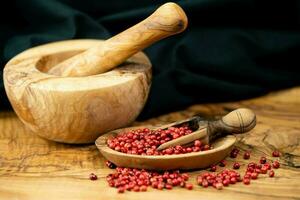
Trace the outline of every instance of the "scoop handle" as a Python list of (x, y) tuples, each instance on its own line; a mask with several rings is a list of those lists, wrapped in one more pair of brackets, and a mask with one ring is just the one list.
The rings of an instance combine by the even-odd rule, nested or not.
[(244, 133), (249, 131), (255, 127), (256, 123), (256, 117), (255, 113), (251, 110), (246, 108), (239, 108), (229, 113), (221, 118), (220, 120), (208, 122), (208, 126), (209, 130), (208, 132), (210, 141), (216, 138), (217, 137), (231, 133)]
[[(247, 132), (254, 128), (256, 124), (256, 116), (252, 110), (244, 108), (240, 108), (235, 110), (224, 116), (220, 120), (212, 121), (206, 121), (200, 118), (193, 118), (189, 121), (196, 120), (198, 124), (198, 130), (192, 133), (178, 138), (167, 142), (160, 145), (156, 150), (162, 150), (172, 146), (181, 145), (187, 144), (197, 139), (201, 140), (205, 144), (210, 142), (219, 137), (226, 136), (224, 135), (235, 133), (242, 133)], [(175, 124), (171, 124), (172, 126)]]
[(48, 73), (61, 76), (87, 76), (102, 73), (108, 71), (122, 63), (127, 59), (139, 51), (149, 46), (155, 42), (172, 35), (182, 32), (187, 26), (188, 21), (185, 13), (180, 6), (174, 3), (166, 3), (157, 9), (154, 13), (144, 20), (130, 28), (118, 34), (102, 43), (101, 45), (93, 47), (84, 52), (72, 57), (53, 67)]

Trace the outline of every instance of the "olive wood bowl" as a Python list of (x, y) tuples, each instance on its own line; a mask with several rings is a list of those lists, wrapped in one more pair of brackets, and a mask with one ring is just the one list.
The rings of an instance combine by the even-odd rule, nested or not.
[(126, 126), (134, 121), (142, 109), (147, 99), (151, 83), (151, 64), (148, 58), (141, 51), (131, 57), (119, 67), (107, 72), (100, 74), (82, 77), (65, 77), (52, 75), (47, 72), (54, 66), (63, 61), (92, 47), (101, 45), (104, 42), (100, 40), (70, 40), (68, 41), (56, 42), (39, 46), (26, 50), (9, 61), (6, 66), (4, 72), (4, 82), (7, 94), (14, 110), (22, 122), (32, 131), (42, 137), (59, 142), (72, 143), (93, 143), (97, 138), (101, 134), (114, 129)]

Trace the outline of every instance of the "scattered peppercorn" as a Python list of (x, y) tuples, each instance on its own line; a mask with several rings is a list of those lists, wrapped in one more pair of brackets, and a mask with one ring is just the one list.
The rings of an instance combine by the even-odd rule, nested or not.
[(272, 170), (270, 170), (269, 175), (269, 177), (274, 177), (275, 176), (275, 172)]
[(140, 191), (140, 187), (136, 185), (136, 186), (133, 187), (133, 191), (138, 192)]
[[(157, 151), (156, 148), (160, 145), (173, 139), (192, 133), (192, 130), (187, 126), (180, 127), (172, 127), (162, 130), (139, 129), (122, 133), (116, 137), (108, 140), (107, 143), (109, 147), (117, 151), (130, 154), (141, 155), (164, 155), (181, 154), (208, 150), (212, 148), (211, 146), (202, 144), (201, 140), (195, 140), (192, 146), (185, 147), (180, 145), (168, 148), (162, 151)], [(193, 190), (193, 184), (185, 182), (189, 179), (188, 174), (179, 172), (179, 170), (158, 172), (149, 170), (118, 167), (107, 160), (106, 166), (117, 171), (113, 174), (109, 174), (106, 178), (109, 186), (117, 188), (118, 193), (123, 193), (127, 190), (137, 192), (142, 191), (146, 191), (149, 186), (153, 188), (161, 190), (166, 189), (170, 190), (177, 186), (180, 187), (184, 187), (189, 190)], [(268, 173), (270, 177), (275, 177), (275, 172), (271, 168), (276, 169), (280, 167), (280, 163), (277, 160), (272, 163), (267, 163), (267, 158), (264, 156), (260, 158), (259, 163), (250, 162), (247, 166), (245, 174), (242, 179), (240, 174), (234, 170), (225, 169), (218, 173), (212, 173), (217, 171), (217, 165), (210, 165), (210, 172), (206, 172), (196, 177), (197, 184), (205, 188), (211, 186), (219, 190), (232, 184), (236, 184), (238, 182), (242, 182), (246, 185), (250, 185), (251, 179), (256, 180), (259, 175)], [(230, 153), (230, 158), (236, 158), (239, 153), (239, 149), (235, 148)], [(246, 151), (242, 157), (246, 160), (250, 158), (250, 152)], [(233, 169), (239, 169), (241, 164), (236, 161), (233, 165)], [(217, 164), (221, 167), (225, 167), (227, 161), (223, 160)], [(91, 172), (90, 177), (91, 180), (97, 180), (97, 176)], [(272, 154), (273, 157), (279, 157), (279, 152), (275, 150)]]
[(278, 169), (280, 167), (280, 163), (278, 161), (274, 161), (272, 165), (274, 167), (272, 168)]
[(246, 159), (246, 160), (250, 158), (250, 154), (247, 150), (244, 154), (243, 158)]
[(257, 164), (253, 162), (249, 162), (251, 163), (248, 163), (248, 168), (251, 167), (252, 168), (256, 168)]
[(125, 192), (125, 188), (123, 187), (119, 187), (118, 189), (118, 193), (124, 193)]
[(254, 172), (252, 173), (251, 174), (251, 179), (257, 179), (258, 177), (258, 173)]
[(219, 182), (218, 181), (215, 185), (216, 189), (221, 190), (223, 189), (223, 184)]
[(237, 162), (236, 161), (233, 165), (233, 169), (239, 169), (240, 168), (240, 164)]
[(221, 167), (225, 167), (226, 166), (226, 162), (227, 161), (223, 160), (219, 162), (219, 166)]
[(158, 184), (157, 189), (162, 190), (165, 186), (165, 184), (161, 182), (159, 183)]
[(97, 180), (98, 179), (97, 175), (96, 175), (93, 173), (92, 173), (89, 175), (89, 179), (95, 181), (93, 180)]
[(280, 157), (280, 152), (278, 151), (273, 151), (272, 154), (273, 157)]
[(235, 184), (237, 181), (238, 180), (234, 177), (232, 177), (231, 176), (230, 181), (231, 184)]
[(217, 166), (215, 165), (211, 165), (210, 167), (210, 171), (213, 172), (215, 172), (217, 170)]
[(109, 161), (106, 161), (105, 163), (107, 167), (111, 169), (115, 169), (116, 167), (117, 166), (113, 163)]
[(230, 183), (231, 182), (227, 179), (226, 179), (222, 181), (223, 185), (224, 186), (228, 186)]
[[(186, 187), (187, 188), (191, 188), (184, 183), (189, 179), (188, 174), (184, 173), (180, 173), (178, 170), (170, 171), (159, 172), (141, 169), (137, 169), (117, 167), (116, 172), (107, 176), (106, 179), (108, 183), (111, 187), (116, 187), (119, 193), (122, 193), (126, 190), (138, 192), (139, 191), (147, 191), (147, 187), (150, 186), (153, 188), (161, 190), (165, 188), (166, 189), (171, 189), (176, 186)], [(123, 190), (124, 187), (124, 191)]]
[(267, 169), (264, 165), (261, 169), (261, 173), (264, 174), (266, 174), (268, 170), (268, 167)]
[(270, 163), (269, 163), (264, 164), (264, 165), (269, 171), (272, 167)]
[(166, 183), (165, 188), (170, 190), (171, 188), (172, 190), (172, 185), (171, 184), (167, 184)]
[(240, 151), (236, 148), (235, 148), (231, 151), (230, 156), (232, 158), (236, 158), (239, 152)]
[(262, 164), (256, 164), (255, 167), (257, 169), (261, 169), (262, 168)]
[(191, 190), (193, 189), (193, 184), (189, 183), (186, 183), (185, 185), (186, 189)]
[(212, 186), (219, 190), (223, 188), (223, 186), (227, 186), (230, 184), (234, 184), (240, 180), (240, 174), (237, 172), (233, 170), (230, 170), (226, 169), (216, 174), (207, 172), (198, 176), (196, 178), (198, 185), (202, 186), (205, 188), (209, 186)]
[(266, 157), (261, 157), (260, 162), (261, 164), (265, 164), (267, 160)]
[(249, 185), (250, 183), (250, 179), (249, 178), (245, 178), (244, 177), (243, 182), (245, 185)]

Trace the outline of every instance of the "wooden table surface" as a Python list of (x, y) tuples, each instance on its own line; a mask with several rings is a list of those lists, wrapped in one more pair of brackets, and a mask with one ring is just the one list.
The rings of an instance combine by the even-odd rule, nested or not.
[[(84, 200), (109, 199), (175, 199), (215, 199), (219, 200), (234, 199), (300, 199), (300, 150), (299, 146), (300, 138), (300, 87), (274, 93), (266, 96), (239, 102), (216, 104), (195, 105), (183, 111), (172, 113), (135, 124), (154, 124), (165, 123), (185, 118), (197, 114), (207, 116), (226, 113), (233, 109), (240, 107), (247, 107), (253, 109), (257, 115), (257, 125), (255, 129), (246, 134), (238, 136), (237, 146), (243, 151), (251, 150), (251, 160), (257, 161), (263, 155), (267, 155), (271, 159), (275, 159), (269, 156), (273, 150), (279, 149), (282, 154), (280, 159), (281, 167), (275, 171), (277, 177), (271, 178), (261, 175), (258, 180), (254, 181), (248, 186), (241, 183), (227, 187), (220, 191), (213, 188), (205, 189), (195, 185), (194, 190), (190, 191), (182, 188), (177, 188), (170, 191), (160, 191), (151, 189), (147, 192), (127, 192), (123, 194), (118, 194), (115, 188), (109, 188), (105, 180), (106, 175), (113, 171), (105, 166), (104, 159), (99, 153), (94, 145), (68, 145), (45, 140), (33, 134), (24, 127), (13, 112), (0, 112), (0, 200), (18, 200), (37, 199), (41, 200), (56, 199), (80, 199)], [(96, 181), (91, 181), (87, 178), (92, 171), (100, 178)], [(240, 155), (237, 159), (242, 165), (240, 171), (244, 171), (245, 162)], [(188, 172), (192, 176), (191, 181), (195, 184), (195, 177), (200, 171)], [(232, 159), (228, 158), (228, 166), (232, 166)]]

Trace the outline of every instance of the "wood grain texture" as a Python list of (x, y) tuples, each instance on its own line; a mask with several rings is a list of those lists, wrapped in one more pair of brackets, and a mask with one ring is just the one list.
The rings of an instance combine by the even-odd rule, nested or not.
[(101, 74), (84, 77), (61, 77), (48, 74), (47, 71), (58, 63), (91, 47), (100, 45), (104, 42), (100, 40), (71, 40), (66, 41), (51, 43), (32, 48), (25, 51), (15, 57), (6, 64), (4, 71), (4, 83), (7, 95), (15, 111), (22, 121), (25, 124), (33, 131), (43, 137), (60, 142), (73, 143), (93, 143), (96, 139), (102, 133), (118, 128), (123, 127), (133, 122), (142, 109), (147, 99), (151, 83), (151, 64), (147, 57), (141, 52), (134, 55), (123, 64), (114, 70)]
[[(248, 186), (237, 184), (219, 191), (211, 188), (205, 189), (196, 186), (192, 191), (180, 188), (169, 191), (159, 191), (151, 189), (145, 193), (128, 192), (124, 194), (117, 194), (116, 190), (107, 186), (104, 176), (113, 171), (104, 166), (104, 160), (94, 145), (70, 145), (52, 142), (41, 138), (24, 127), (13, 112), (0, 112), (0, 199), (6, 200), (71, 199), (75, 200), (98, 199), (130, 199), (134, 200), (145, 199), (182, 199), (197, 200), (202, 198), (209, 199), (224, 200), (241, 199), (245, 200), (262, 199), (278, 200), (285, 199), (300, 199), (299, 187), (300, 183), (300, 150), (299, 146), (300, 136), (300, 87), (274, 93), (267, 96), (239, 102), (198, 105), (192, 106), (182, 111), (172, 113), (142, 122), (137, 122), (133, 125), (153, 124), (162, 124), (187, 118), (197, 114), (204, 116), (221, 115), (240, 107), (247, 107), (253, 110), (257, 116), (257, 126), (249, 133), (238, 135), (238, 146), (242, 151), (251, 150), (251, 160), (257, 161), (263, 153), (271, 159), (270, 155), (273, 150), (279, 149), (282, 154), (280, 159), (281, 168), (275, 171), (277, 177), (271, 178), (266, 178), (262, 176)], [(88, 181), (88, 176), (92, 171), (100, 177), (98, 181)], [(201, 171), (192, 171), (191, 176), (191, 182), (195, 183), (194, 177)], [(242, 165), (242, 171), (246, 163), (240, 155), (237, 159)], [(233, 159), (227, 158), (228, 165), (231, 166)]]
[(148, 18), (107, 40), (102, 44), (93, 47), (84, 52), (66, 60), (49, 70), (50, 75), (51, 74), (62, 76), (88, 76), (106, 72), (122, 63), (128, 58), (139, 51), (164, 38), (182, 32), (187, 26), (187, 18), (184, 12), (180, 6), (174, 3), (166, 3), (160, 7), (151, 15)]

